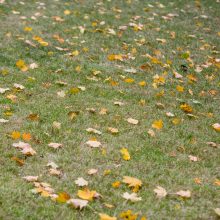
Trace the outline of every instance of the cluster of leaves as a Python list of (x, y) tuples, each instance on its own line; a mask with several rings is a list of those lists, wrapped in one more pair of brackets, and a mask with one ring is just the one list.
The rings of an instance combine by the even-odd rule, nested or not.
[[(14, 19), (19, 19), (19, 36), (12, 32), (7, 32), (4, 37), (21, 45), (27, 49), (25, 56), (20, 51), (12, 64), (7, 65), (0, 69), (3, 81), (0, 90), (3, 107), (0, 122), (6, 129), (4, 135), (14, 148), (18, 149), (10, 159), (24, 169), (27, 164), (31, 164), (31, 157), (39, 159), (46, 151), (53, 155), (62, 155), (72, 138), (72, 127), (84, 136), (80, 141), (79, 147), (84, 149), (84, 155), (76, 154), (83, 166), (89, 161), (89, 157), (83, 162), (85, 155), (90, 154), (94, 156), (99, 153), (98, 158), (104, 158), (122, 173), (112, 175), (112, 169), (105, 169), (101, 175), (100, 169), (93, 167), (78, 176), (74, 181), (77, 191), (71, 193), (66, 190), (59, 192), (56, 186), (44, 181), (48, 176), (62, 180), (66, 178), (70, 161), (57, 165), (52, 158), (46, 163), (46, 172), (24, 176), (24, 180), (32, 184), (31, 191), (34, 195), (49, 199), (56, 203), (63, 203), (81, 211), (85, 208), (98, 215), (100, 220), (135, 219), (147, 220), (146, 213), (129, 210), (116, 213), (121, 202), (133, 207), (137, 203), (144, 203), (146, 196), (143, 192), (147, 189), (148, 181), (142, 165), (136, 176), (130, 175), (127, 167), (138, 165), (138, 153), (143, 157), (147, 154), (145, 149), (134, 145), (136, 139), (160, 146), (164, 155), (168, 155), (169, 159), (182, 160), (191, 165), (205, 161), (205, 150), (194, 151), (182, 145), (170, 150), (163, 150), (167, 142), (163, 139), (168, 134), (170, 143), (177, 144), (176, 137), (169, 134), (173, 129), (181, 138), (189, 127), (200, 130), (198, 135), (206, 137), (200, 141), (200, 137), (192, 134), (187, 142), (192, 148), (200, 144), (217, 152), (219, 148), (220, 120), (218, 112), (220, 60), (217, 45), (212, 41), (205, 40), (193, 32), (182, 37), (173, 26), (185, 17), (186, 11), (180, 8), (171, 13), (165, 13), (173, 3), (162, 4), (158, 2), (146, 3), (129, 0), (115, 8), (113, 1), (94, 1), (94, 5), (82, 5), (73, 10), (79, 1), (64, 4), (58, 0), (55, 4), (58, 10), (51, 14), (46, 3), (36, 1), (37, 12), (24, 15), (19, 11), (24, 7), (33, 7), (27, 2), (20, 2), (17, 11), (11, 9), (13, 5), (2, 0), (0, 3), (12, 11)], [(150, 185), (149, 190), (158, 201), (176, 199), (186, 204), (193, 196), (193, 188), (180, 184), (177, 189), (163, 185), (163, 181)], [(120, 199), (118, 204), (108, 204), (109, 197), (95, 190), (93, 186), (95, 176), (107, 177), (111, 183), (109, 187)], [(195, 27), (219, 39), (220, 33), (199, 21), (209, 17), (204, 15), (196, 19)], [(48, 32), (38, 29), (38, 21), (43, 27), (44, 19), (48, 19), (51, 26)], [(114, 214), (108, 214), (104, 211), (94, 208), (98, 200), (105, 209), (115, 210)], [(195, 1), (192, 8), (200, 14), (202, 7), (200, 1)], [(204, 183), (200, 176), (195, 176), (193, 184), (199, 187)], [(212, 185), (219, 188), (220, 180), (215, 175)], [(57, 105), (62, 109), (62, 121), (56, 114)], [(40, 59), (41, 56), (50, 61), (51, 68), (46, 69), (47, 63)], [(42, 110), (47, 104), (52, 118)], [(199, 45), (196, 51), (191, 50), (188, 44)], [(117, 145), (112, 150), (108, 137)], [(82, 21), (73, 27), (75, 17)], [(101, 16), (95, 18), (90, 7)], [(212, 207), (218, 216), (220, 208)], [(24, 104), (24, 113), (18, 110)], [(105, 188), (104, 183), (99, 183), (101, 188)], [(45, 71), (41, 76), (37, 75), (41, 71)], [(81, 99), (81, 107), (76, 107)], [(34, 108), (38, 100), (39, 108)], [(128, 14), (123, 12), (131, 8)], [(100, 39), (100, 45), (94, 38)], [(55, 65), (59, 61), (60, 69)], [(96, 117), (96, 122), (89, 120)], [(130, 143), (129, 135), (134, 142)], [(164, 30), (163, 25), (170, 28)], [(144, 35), (151, 33), (149, 38)], [(99, 102), (103, 103), (99, 109)], [(87, 119), (89, 123), (84, 126)], [(16, 124), (15, 128), (9, 126)], [(112, 158), (111, 153), (117, 158)], [(172, 43), (177, 42), (178, 46)]]

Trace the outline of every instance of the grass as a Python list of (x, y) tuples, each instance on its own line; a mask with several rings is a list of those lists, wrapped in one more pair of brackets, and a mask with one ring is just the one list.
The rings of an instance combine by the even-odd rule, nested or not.
[[(215, 1), (160, 1), (164, 8), (154, 1), (115, 0), (107, 1), (96, 0), (84, 1), (59, 1), (46, 0), (44, 5), (32, 0), (22, 2), (16, 1), (7, 1), (0, 5), (0, 68), (2, 73), (0, 77), (0, 88), (8, 87), (12, 90), (0, 96), (0, 118), (9, 119), (8, 123), (0, 126), (1, 139), (0, 158), (1, 173), (0, 178), (0, 219), (63, 219), (68, 220), (77, 219), (99, 219), (97, 212), (119, 217), (120, 213), (129, 209), (149, 219), (216, 219), (218, 215), (212, 210), (219, 207), (219, 186), (214, 183), (219, 177), (219, 148), (213, 148), (207, 145), (208, 140), (219, 144), (220, 137), (218, 132), (213, 129), (211, 125), (220, 122), (219, 111), (219, 66), (214, 62), (199, 73), (195, 71), (197, 66), (205, 63), (213, 58), (219, 58), (219, 40), (220, 4)], [(38, 175), (42, 181), (50, 183), (57, 193), (64, 191), (76, 198), (78, 187), (74, 182), (80, 176), (89, 181), (89, 188), (94, 189), (102, 195), (102, 199), (91, 202), (90, 206), (79, 212), (67, 205), (54, 202), (47, 198), (35, 195), (30, 191), (34, 186), (21, 178), (28, 175)], [(123, 183), (117, 190), (111, 186), (113, 182), (122, 180), (124, 175), (142, 179), (143, 185), (138, 194), (143, 198), (141, 202), (134, 203), (126, 202), (122, 197), (123, 192), (130, 191)], [(38, 154), (27, 158), (11, 145), (18, 140), (14, 140), (9, 136), (13, 131), (28, 132), (32, 135), (31, 144)], [(53, 161), (60, 166), (64, 176), (60, 178), (49, 175), (47, 166), (48, 161)], [(40, 67), (23, 72), (16, 67), (16, 63), (20, 58), (28, 64), (37, 63)], [(163, 119), (164, 127), (159, 131), (155, 131), (156, 136), (152, 137), (147, 133), (154, 121)], [(196, 119), (190, 119), (179, 107), (182, 102), (188, 103), (193, 109)], [(99, 149), (91, 149), (84, 144), (92, 137), (96, 137), (104, 145)], [(108, 61), (108, 54), (126, 54), (135, 58), (121, 61)], [(166, 198), (158, 199), (153, 191), (157, 185), (164, 187), (170, 194)], [(193, 193), (190, 199), (183, 199), (171, 194), (180, 190), (189, 190)], [(156, 74), (166, 77), (165, 84), (154, 88), (152, 84)], [(152, 64), (146, 53), (156, 57), (164, 64), (169, 60), (173, 63), (167, 66)], [(120, 153), (121, 147), (125, 147), (130, 151), (131, 161), (124, 161)], [(86, 132), (87, 127), (93, 127), (103, 132), (101, 136), (91, 135)], [(171, 119), (166, 116), (166, 112), (173, 112), (181, 122), (175, 126)], [(39, 36), (50, 44), (44, 47), (32, 40), (33, 36)], [(47, 145), (51, 142), (63, 143), (64, 147), (58, 150), (50, 149)], [(87, 89), (76, 94), (69, 94), (70, 88), (83, 86)], [(25, 165), (21, 167), (10, 159), (15, 156), (25, 160)], [(38, 114), (41, 118), (36, 122), (26, 119), (30, 113)], [(79, 115), (72, 122), (67, 115), (71, 111), (80, 111)], [(128, 23), (144, 24), (142, 30), (135, 31)], [(138, 125), (131, 125), (125, 120), (130, 117), (140, 120)], [(18, 91), (12, 88), (15, 82), (25, 86), (24, 91)], [(119, 134), (113, 135), (107, 132), (108, 127), (119, 128)], [(54, 121), (61, 122), (61, 129), (57, 131), (51, 128)], [(98, 169), (98, 175), (90, 176), (86, 172), (92, 168)], [(162, 19), (169, 13), (179, 14), (169, 21)], [(173, 76), (173, 70), (184, 76), (180, 81)], [(190, 82), (186, 76), (192, 74), (197, 78), (197, 82)], [(196, 156), (200, 159), (197, 163), (189, 160), (188, 155)], [(58, 97), (57, 92), (63, 90), (67, 93), (65, 98)], [(108, 108), (108, 115), (99, 115), (101, 108)], [(64, 39), (64, 43), (59, 42), (52, 36), (57, 34)], [(10, 94), (17, 95), (15, 103), (6, 97)], [(140, 66), (147, 63), (152, 68), (141, 71)], [(135, 79), (134, 83), (125, 83), (122, 77)], [(126, 105), (119, 107), (114, 105), (114, 101), (122, 101)], [(95, 77), (97, 81), (91, 80), (94, 71), (101, 71), (99, 75)], [(67, 82), (66, 87), (55, 84), (58, 80)], [(178, 84), (184, 87), (184, 92), (179, 92), (175, 89)], [(85, 108), (96, 108), (96, 114), (89, 113)], [(113, 209), (106, 208), (103, 203), (109, 203), (115, 205)], [(33, 47), (27, 44), (25, 40), (33, 41), (37, 46)], [(85, 34), (80, 33), (78, 26), (85, 26)], [(138, 70), (136, 74), (125, 72), (131, 68)], [(127, 30), (120, 32), (118, 28), (127, 24)], [(80, 51), (78, 56), (67, 55), (76, 50)], [(108, 34), (108, 28), (115, 30), (116, 35)], [(68, 48), (70, 51), (59, 51), (55, 47)], [(55, 21), (53, 16), (60, 16), (64, 21)], [(137, 84), (146, 80), (147, 84), (144, 88)], [(166, 39), (166, 44), (159, 43), (157, 38)], [(181, 65), (187, 65), (187, 73), (181, 70)], [(176, 32), (176, 39), (171, 39), (170, 32)], [(112, 86), (109, 79), (118, 82), (117, 86)], [(195, 184), (194, 178), (200, 178), (201, 184)], [(28, 32), (24, 31), (24, 27), (31, 27), (32, 31)], [(156, 103), (162, 103), (165, 108), (158, 108)], [(5, 115), (6, 111), (13, 112), (11, 117)], [(215, 90), (218, 94), (211, 95), (210, 90)], [(110, 175), (104, 175), (106, 170), (111, 170)], [(64, 10), (69, 10), (71, 14), (65, 15)], [(161, 91), (165, 91), (163, 96), (157, 96)], [(189, 50), (192, 63), (187, 57)], [(145, 100), (145, 104), (141, 105), (139, 100)], [(193, 95), (189, 94), (188, 89), (193, 90)], [(105, 24), (99, 25), (104, 20)], [(77, 65), (81, 70), (77, 70)], [(2, 74), (7, 71), (7, 75)]]

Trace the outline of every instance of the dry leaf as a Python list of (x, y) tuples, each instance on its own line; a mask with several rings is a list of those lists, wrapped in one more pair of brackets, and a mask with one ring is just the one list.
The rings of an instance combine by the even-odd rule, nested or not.
[(75, 179), (75, 184), (79, 186), (87, 186), (88, 184), (88, 183), (84, 178), (80, 177), (76, 180)]
[(109, 126), (107, 130), (112, 134), (116, 134), (119, 133), (118, 129), (116, 128), (110, 127)]
[(63, 144), (57, 143), (49, 143), (48, 146), (55, 149), (63, 147)]
[(125, 183), (129, 185), (129, 187), (141, 187), (142, 183), (142, 181), (136, 178), (128, 176), (124, 176), (123, 179), (123, 183)]
[(80, 210), (85, 207), (87, 206), (88, 202), (89, 201), (78, 199), (71, 199), (66, 202), (71, 205), (75, 208), (79, 208)]
[(100, 147), (101, 145), (102, 144), (98, 141), (94, 141), (90, 140), (91, 141), (87, 141), (86, 144), (91, 147), (96, 148)]
[(90, 169), (89, 171), (88, 169), (88, 174), (91, 175), (93, 175), (97, 173), (99, 171), (96, 169)]
[(185, 191), (181, 190), (182, 191), (179, 191), (175, 194), (183, 198), (190, 198), (191, 196), (191, 192), (189, 190)]
[(56, 197), (56, 201), (62, 203), (66, 203), (69, 199), (70, 201), (70, 195), (69, 194), (65, 192), (61, 192), (60, 194), (59, 192), (57, 199)]
[(218, 123), (213, 124), (212, 126), (216, 131), (220, 132), (220, 124)]
[(117, 220), (117, 218), (116, 217), (112, 217), (108, 215), (103, 213), (99, 213), (100, 219), (101, 220)]
[(154, 191), (157, 195), (158, 198), (162, 198), (166, 197), (167, 193), (165, 189), (163, 187), (157, 186), (154, 190)]
[(136, 125), (138, 124), (138, 120), (132, 118), (128, 118), (127, 121), (127, 122), (131, 124)]
[(91, 128), (87, 128), (86, 130), (87, 132), (101, 135), (103, 133), (95, 129)]
[(26, 176), (22, 178), (29, 182), (37, 182), (39, 177), (37, 176)]
[(199, 161), (198, 157), (190, 155), (188, 156), (191, 161), (195, 162)]
[(85, 189), (83, 190), (78, 190), (78, 194), (77, 192), (78, 197), (85, 200), (92, 201), (94, 197), (95, 199), (97, 192), (95, 191), (90, 191), (89, 189)]
[(130, 194), (127, 192), (125, 192), (122, 197), (127, 200), (131, 200), (129, 201), (134, 202), (140, 201), (143, 199), (140, 197), (138, 197), (136, 193), (132, 193)]
[(219, 216), (220, 216), (220, 208), (216, 208), (215, 210), (214, 208), (215, 213)]

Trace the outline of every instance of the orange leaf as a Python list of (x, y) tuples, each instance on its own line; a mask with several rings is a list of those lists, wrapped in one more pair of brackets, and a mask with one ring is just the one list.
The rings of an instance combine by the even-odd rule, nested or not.
[(32, 139), (30, 138), (32, 138), (30, 133), (23, 133), (22, 136), (23, 140), (28, 141)]

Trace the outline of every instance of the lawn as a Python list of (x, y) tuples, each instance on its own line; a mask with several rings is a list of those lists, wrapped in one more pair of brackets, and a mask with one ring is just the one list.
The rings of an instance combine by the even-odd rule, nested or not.
[(186, 219), (217, 219), (220, 215), (220, 156), (220, 29), (220, 4), (218, 0), (175, 1), (162, 0), (158, 2), (151, 0), (44, 0), (40, 1), (28, 0), (20, 1), (0, 0), (0, 185), (0, 219), (41, 220), (59, 219), (68, 220), (107, 220)]

